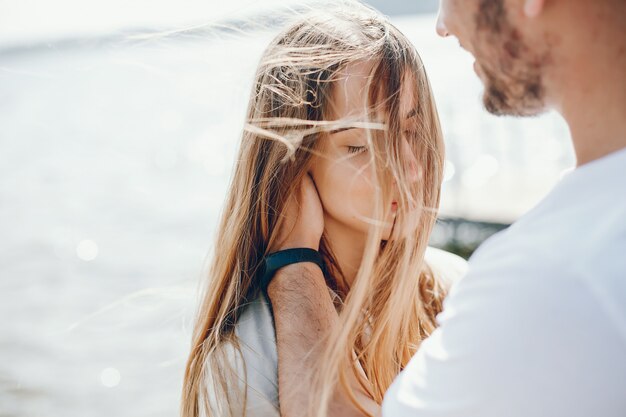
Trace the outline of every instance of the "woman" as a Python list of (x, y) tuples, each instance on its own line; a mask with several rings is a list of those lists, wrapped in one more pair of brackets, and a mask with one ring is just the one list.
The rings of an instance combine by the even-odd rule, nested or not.
[(342, 324), (323, 341), (324, 359), (306, 376), (317, 382), (310, 396), (316, 407), (326, 408), (331, 391), (350, 373), (358, 375), (369, 396), (380, 403), (387, 387), (436, 325), (435, 319), (450, 284), (463, 273), (465, 264), (459, 257), (426, 247), (437, 214), (444, 159), (443, 140), (435, 105), (421, 60), (410, 42), (378, 13), (356, 2), (347, 1), (302, 17), (277, 36), (264, 53), (257, 72), (234, 174), (217, 236), (217, 245), (193, 334), (192, 349), (186, 366), (181, 408), (182, 416), (279, 416), (276, 342), (270, 303), (259, 286), (258, 270), (263, 257), (283, 247), (288, 209), (301, 201), (300, 187), (304, 180), (315, 185), (323, 212), (323, 232), (318, 247), (326, 265), (324, 275)]

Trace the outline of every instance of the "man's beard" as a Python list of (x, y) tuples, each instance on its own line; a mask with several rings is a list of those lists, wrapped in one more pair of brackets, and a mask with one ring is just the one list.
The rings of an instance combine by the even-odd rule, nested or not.
[(524, 70), (524, 74), (502, 74), (494, 73), (487, 69), (483, 68), (485, 76), (485, 92), (483, 98), (483, 103), (487, 111), (495, 115), (524, 116), (532, 116), (542, 113), (545, 109), (544, 93), (545, 93), (541, 77), (541, 73), (538, 69), (534, 74)]
[(486, 110), (495, 115), (530, 116), (542, 113), (545, 109), (545, 89), (543, 81), (543, 74), (546, 66), (550, 60), (550, 55), (547, 51), (539, 53), (530, 49), (523, 39), (520, 31), (509, 21), (503, 0), (481, 0), (479, 10), (475, 17), (476, 29), (475, 45), (484, 45), (483, 50), (477, 51), (476, 59), (481, 68), (484, 75), (485, 92), (483, 99)]

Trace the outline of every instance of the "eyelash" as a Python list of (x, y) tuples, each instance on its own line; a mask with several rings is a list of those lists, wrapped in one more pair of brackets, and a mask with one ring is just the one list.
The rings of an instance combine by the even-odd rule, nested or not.
[(356, 154), (364, 152), (367, 150), (367, 147), (363, 146), (348, 146), (348, 152), (354, 154)]

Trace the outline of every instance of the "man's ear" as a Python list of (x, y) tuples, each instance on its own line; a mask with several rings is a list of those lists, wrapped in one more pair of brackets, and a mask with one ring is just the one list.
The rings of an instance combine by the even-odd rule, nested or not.
[(538, 16), (544, 10), (545, 0), (525, 0), (524, 9), (525, 16), (528, 18), (534, 18)]

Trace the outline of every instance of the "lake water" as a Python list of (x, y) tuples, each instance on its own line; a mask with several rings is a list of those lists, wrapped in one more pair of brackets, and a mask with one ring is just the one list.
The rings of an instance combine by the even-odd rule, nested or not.
[[(49, 48), (0, 56), (0, 413), (1, 417), (172, 416), (177, 412), (183, 368), (188, 353), (191, 320), (213, 237), (213, 233), (228, 181), (256, 63), (272, 33), (258, 33), (248, 36), (224, 35), (209, 39), (198, 37), (169, 41), (99, 45), (86, 42), (81, 48)], [(485, 113), (480, 102), (482, 88), (472, 69), (472, 58), (453, 41), (435, 37), (433, 14), (393, 19), (421, 51), (434, 88), (446, 137), (449, 161), (442, 205), (443, 214), (479, 220), (511, 222), (536, 203), (574, 162), (565, 124), (553, 114), (530, 120), (499, 119)]]

